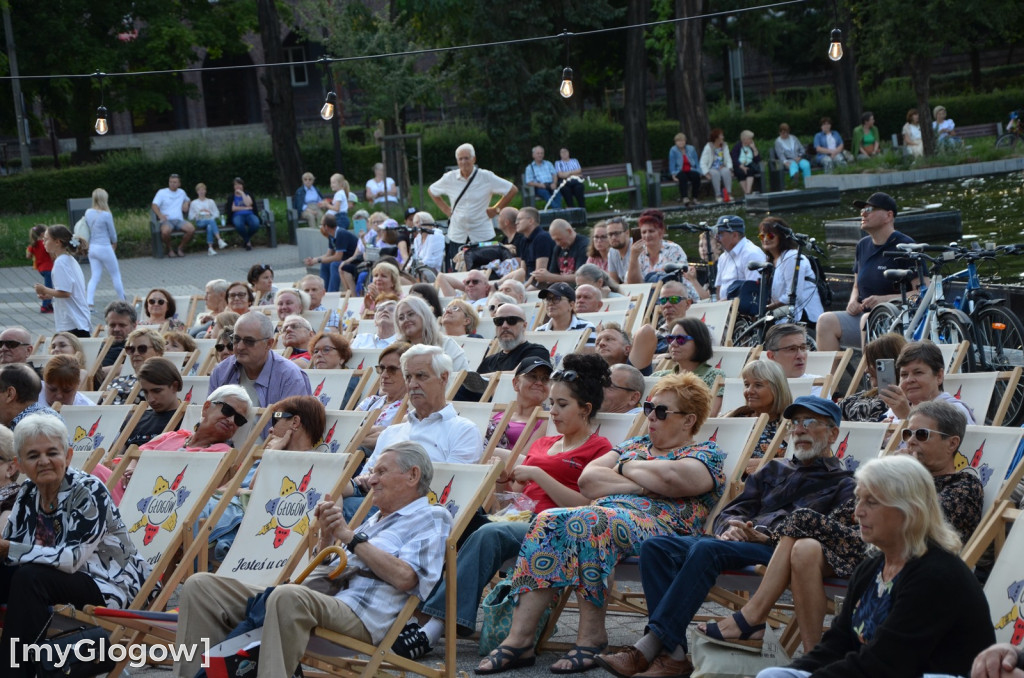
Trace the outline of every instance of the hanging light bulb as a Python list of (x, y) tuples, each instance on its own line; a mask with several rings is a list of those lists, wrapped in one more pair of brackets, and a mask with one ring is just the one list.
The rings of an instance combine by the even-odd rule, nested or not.
[(569, 98), (573, 96), (574, 90), (572, 78), (573, 78), (573, 70), (567, 66), (563, 71), (562, 81), (559, 90), (559, 92), (563, 98)]
[(837, 62), (842, 59), (843, 55), (842, 41), (842, 33), (840, 29), (836, 28), (831, 31), (831, 43), (828, 52), (828, 56), (830, 60)]
[(108, 133), (109, 129), (107, 117), (107, 108), (101, 105), (97, 109), (97, 118), (95, 124), (95, 130), (98, 135), (104, 135)]
[(334, 91), (328, 92), (320, 112), (321, 119), (330, 120), (335, 116), (336, 94)]

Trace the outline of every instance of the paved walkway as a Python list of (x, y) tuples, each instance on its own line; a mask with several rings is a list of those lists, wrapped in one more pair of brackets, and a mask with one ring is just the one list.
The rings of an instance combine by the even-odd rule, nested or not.
[[(185, 259), (175, 258), (156, 259), (151, 257), (124, 259), (119, 262), (122, 276), (129, 302), (136, 296), (144, 296), (153, 287), (161, 287), (173, 294), (203, 294), (205, 282), (221, 277), (229, 281), (244, 281), (250, 267), (255, 264), (269, 264), (274, 268), (276, 281), (296, 281), (307, 272), (299, 260), (298, 246), (281, 245), (277, 248), (257, 247), (250, 252), (238, 247), (229, 249), (211, 257), (204, 252), (189, 254)], [(52, 334), (54, 330), (53, 316), (39, 313), (40, 303), (32, 287), (43, 279), (32, 267), (26, 266), (14, 268), (0, 268), (0, 327), (22, 325), (34, 334)], [(92, 320), (94, 326), (102, 321), (102, 309), (117, 298), (109, 278), (104, 276), (97, 290)], [(91, 266), (83, 262), (82, 267), (87, 284), (91, 274)]]

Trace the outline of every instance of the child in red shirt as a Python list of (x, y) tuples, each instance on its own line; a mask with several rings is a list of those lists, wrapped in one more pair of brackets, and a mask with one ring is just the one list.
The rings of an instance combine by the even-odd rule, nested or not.
[[(46, 228), (44, 224), (36, 224), (30, 231), (30, 244), (26, 249), (26, 257), (34, 260), (34, 268), (42, 275), (45, 286), (53, 288), (51, 273), (53, 266), (53, 261), (43, 244), (43, 238)], [(41, 313), (53, 313), (52, 299), (42, 300)]]

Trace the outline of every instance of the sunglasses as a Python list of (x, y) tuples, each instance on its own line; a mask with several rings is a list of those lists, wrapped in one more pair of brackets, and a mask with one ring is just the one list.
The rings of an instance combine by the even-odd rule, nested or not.
[(511, 326), (515, 326), (521, 322), (525, 322), (525, 319), (514, 316), (508, 316), (504, 317), (494, 317), (493, 322), (496, 327), (501, 327), (507, 323)]
[(146, 301), (148, 305), (157, 305), (162, 306), (167, 303), (165, 299), (152, 298), (154, 299), (150, 299)]
[(579, 373), (574, 370), (555, 371), (551, 376), (549, 380), (554, 381), (573, 382), (577, 381), (580, 377)]
[(765, 233), (758, 233), (758, 237), (761, 241), (765, 241), (774, 240), (776, 237), (775, 233), (767, 232)]
[(0, 340), (0, 347), (10, 349), (14, 349), (20, 347), (26, 346), (30, 346), (32, 344), (17, 341), (15, 340)]
[(658, 305), (673, 304), (677, 304), (681, 302), (685, 297), (678, 295), (671, 295), (673, 296), (661, 297), (658, 298), (656, 304)]
[(948, 438), (950, 435), (935, 430), (924, 428), (919, 428), (917, 429), (903, 429), (901, 435), (903, 442), (908, 442), (911, 438), (915, 438), (918, 442), (927, 442), (930, 438), (932, 433), (936, 434), (943, 438)]
[(223, 401), (211, 401), (212, 404), (216, 405), (220, 405), (222, 413), (227, 417), (232, 418), (237, 427), (243, 426), (248, 423), (248, 419), (237, 411), (236, 409), (229, 404)]
[(217, 343), (214, 347), (216, 352), (218, 353), (226, 351), (233, 351), (233, 343), (221, 344)]
[(286, 420), (297, 416), (293, 413), (291, 413), (282, 411), (278, 411), (273, 413), (273, 417), (274, 421), (284, 419)]
[(689, 413), (686, 412), (669, 410), (666, 405), (659, 405), (655, 406), (652, 402), (645, 402), (643, 405), (643, 412), (645, 416), (649, 417), (653, 411), (657, 420), (663, 421), (666, 419), (668, 414), (679, 414), (684, 415)]
[(148, 352), (150, 347), (147, 345), (140, 345), (138, 346), (125, 346), (124, 351), (129, 355), (134, 355), (137, 353), (140, 355), (144, 355)]
[(262, 265), (257, 265), (255, 268), (261, 272), (269, 271), (273, 272), (273, 268), (269, 265), (264, 265), (266, 264)]
[(265, 341), (272, 337), (259, 338), (251, 337), (244, 337), (236, 335), (234, 339), (236, 345), (240, 343), (245, 345), (247, 347), (251, 348), (257, 344), (258, 342)]
[(668, 335), (665, 337), (668, 344), (676, 343), (676, 344), (681, 346), (694, 339), (691, 335)]
[(249, 294), (246, 292), (234, 292), (227, 295), (229, 299), (243, 299), (248, 298)]

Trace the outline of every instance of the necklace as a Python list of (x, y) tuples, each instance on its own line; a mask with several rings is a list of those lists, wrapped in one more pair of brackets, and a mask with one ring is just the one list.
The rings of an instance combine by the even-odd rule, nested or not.
[(578, 441), (569, 441), (568, 437), (565, 436), (552, 447), (552, 451), (554, 451), (556, 447), (561, 446), (561, 452), (569, 451), (577, 448), (586, 442), (591, 436), (590, 430), (586, 430)]

